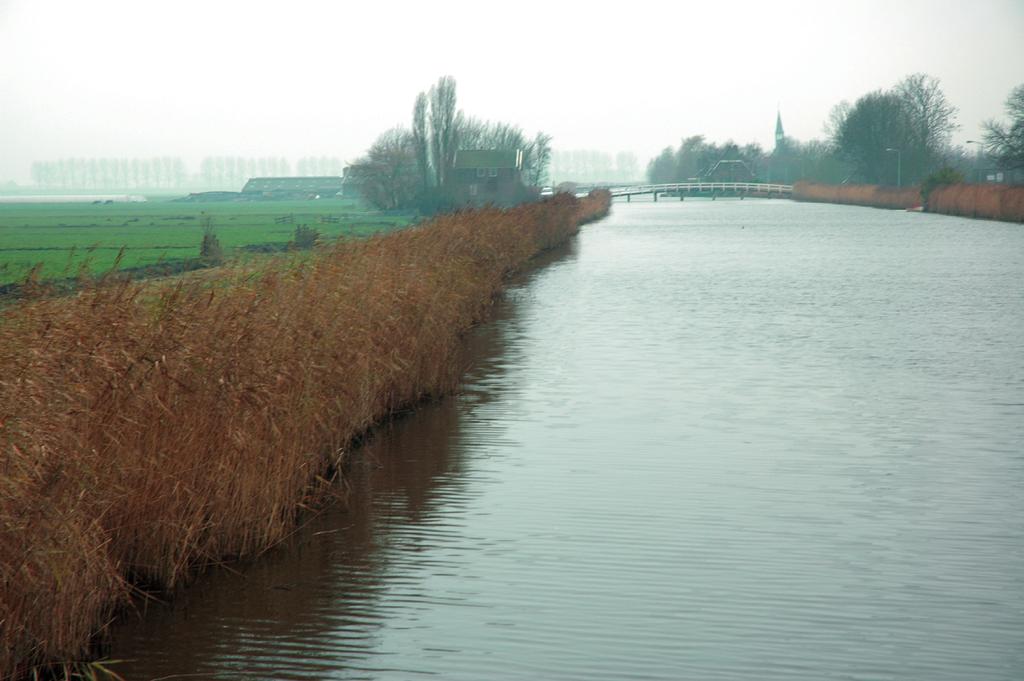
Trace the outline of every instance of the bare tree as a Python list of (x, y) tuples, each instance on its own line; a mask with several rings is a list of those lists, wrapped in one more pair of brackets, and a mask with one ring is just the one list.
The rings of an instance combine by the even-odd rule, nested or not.
[(666, 147), (660, 154), (649, 162), (647, 168), (647, 177), (649, 182), (656, 184), (670, 183), (676, 181), (676, 170), (677, 166), (675, 150), (671, 147)]
[(164, 172), (163, 163), (161, 158), (152, 158), (148, 160), (147, 164), (149, 168), (150, 186), (155, 187), (162, 187), (164, 182)]
[(416, 99), (413, 111), (413, 121), (411, 135), (420, 180), (423, 191), (429, 190), (430, 176), (429, 140), (428, 127), (428, 113), (429, 101), (426, 93), (420, 92)]
[(926, 74), (918, 73), (906, 77), (896, 85), (895, 92), (903, 101), (911, 118), (911, 124), (917, 128), (916, 132), (923, 142), (934, 148), (940, 147), (948, 142), (952, 132), (959, 127), (955, 122), (957, 109), (948, 102), (939, 85), (939, 80)]
[(901, 100), (907, 119), (907, 138), (904, 142), (905, 147), (903, 161), (909, 177), (923, 178), (926, 174), (940, 165), (949, 147), (952, 132), (959, 127), (955, 121), (958, 110), (948, 102), (940, 87), (937, 79), (922, 73), (917, 73), (906, 77), (895, 86), (894, 92)]
[(187, 174), (184, 162), (180, 157), (175, 157), (172, 162), (173, 168), (174, 186), (177, 188), (182, 188), (185, 184)]
[(852, 106), (848, 100), (843, 100), (832, 107), (823, 126), (823, 131), (829, 140), (834, 143), (844, 123), (852, 108)]
[(429, 90), (430, 108), (429, 114), (431, 150), (435, 176), (435, 186), (443, 188), (447, 187), (458, 146), (458, 133), (462, 116), (457, 110), (456, 83), (452, 76), (444, 76)]
[(405, 207), (411, 204), (421, 183), (417, 173), (417, 160), (413, 133), (401, 127), (396, 127), (382, 133), (369, 149), (366, 156), (357, 163), (364, 168), (361, 191), (367, 199), (380, 208), (388, 210)]
[(900, 149), (902, 154), (908, 140), (909, 122), (906, 109), (898, 95), (891, 91), (877, 90), (859, 98), (844, 119), (835, 139), (835, 146), (841, 157), (851, 164), (855, 174), (860, 180), (870, 183), (896, 183), (898, 179), (898, 165), (902, 160), (888, 153), (888, 149)]
[(540, 186), (547, 178), (547, 173), (551, 158), (551, 136), (542, 132), (538, 132), (530, 143), (526, 145), (524, 152), (524, 172), (527, 184), (534, 186)]
[(460, 149), (485, 149), (515, 151), (522, 151), (523, 176), (526, 183), (536, 186), (540, 184), (547, 171), (551, 159), (550, 136), (542, 132), (538, 133), (532, 140), (528, 139), (520, 127), (509, 123), (485, 121), (470, 117), (463, 117), (459, 126), (458, 139)]
[(708, 145), (703, 135), (693, 135), (683, 139), (676, 155), (676, 170), (672, 181), (683, 182), (696, 177), (705, 170), (704, 162), (705, 149)]
[(996, 161), (1000, 167), (1010, 170), (1024, 168), (1024, 83), (1013, 89), (1005, 102), (1005, 110), (1010, 119), (1009, 125), (990, 120), (984, 123), (984, 139), (986, 150)]
[(902, 180), (907, 183), (919, 182), (941, 165), (948, 154), (952, 132), (958, 127), (955, 121), (957, 110), (947, 100), (936, 79), (921, 72), (905, 77), (892, 90), (872, 92), (862, 97), (852, 106), (844, 102), (834, 107), (825, 128), (838, 155), (852, 165), (856, 176), (866, 182), (885, 182)]
[(485, 141), (484, 145), (488, 148), (510, 150), (521, 149), (525, 150), (530, 144), (527, 140), (521, 128), (512, 124), (502, 122), (489, 123), (485, 128)]
[(489, 123), (475, 117), (469, 116), (464, 116), (460, 126), (459, 135), (459, 140), (460, 146), (464, 149), (481, 149), (487, 146), (486, 139), (488, 135), (487, 130)]

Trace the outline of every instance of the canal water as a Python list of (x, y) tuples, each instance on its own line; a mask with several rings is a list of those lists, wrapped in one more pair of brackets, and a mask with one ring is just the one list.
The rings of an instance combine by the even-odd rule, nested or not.
[(692, 201), (622, 204), (512, 286), (491, 320), (474, 332), (463, 393), (400, 418), (379, 430), (353, 461), (346, 499), (312, 519), (287, 545), (254, 562), (208, 573), (169, 605), (154, 604), (115, 630), (111, 654), (126, 679), (711, 679), (1018, 680), (1024, 678), (1024, 228), (1018, 225), (861, 208), (772, 201)]

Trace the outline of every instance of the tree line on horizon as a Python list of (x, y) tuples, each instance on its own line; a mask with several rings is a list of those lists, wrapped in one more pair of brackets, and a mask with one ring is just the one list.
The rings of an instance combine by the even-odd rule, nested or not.
[(833, 107), (824, 126), (825, 138), (803, 142), (786, 136), (768, 153), (758, 144), (710, 143), (701, 135), (684, 138), (678, 148), (668, 147), (647, 164), (647, 179), (654, 184), (683, 182), (706, 175), (719, 160), (742, 160), (754, 176), (763, 181), (789, 183), (801, 179), (833, 184), (850, 182), (887, 185), (916, 185), (941, 172), (944, 178), (971, 176), (983, 163), (1008, 170), (1024, 169), (1024, 83), (1013, 90), (1005, 104), (1010, 122), (985, 121), (983, 141), (973, 154), (951, 143), (952, 133), (960, 127), (956, 122), (957, 108), (949, 103), (936, 78), (919, 72), (905, 77), (890, 89), (870, 91), (852, 103), (845, 100)]
[(418, 93), (413, 106), (411, 127), (396, 126), (381, 133), (363, 156), (352, 166), (358, 177), (361, 194), (381, 209), (402, 209), (413, 208), (429, 213), (450, 208), (455, 204), (452, 184), (456, 155), (459, 150), (479, 149), (521, 151), (523, 155), (522, 177), (525, 184), (537, 187), (544, 182), (551, 156), (550, 136), (540, 131), (530, 138), (519, 126), (507, 122), (482, 120), (467, 115), (457, 108), (456, 81), (450, 76), (443, 76), (429, 90)]
[[(44, 189), (190, 189), (201, 188), (238, 190), (250, 177), (267, 176), (291, 176), (293, 171), (292, 163), (285, 157), (208, 156), (201, 160), (197, 174), (189, 173), (185, 162), (179, 157), (123, 158), (68, 158), (32, 163), (31, 174), (34, 185)], [(570, 181), (581, 182), (628, 182), (640, 180), (643, 174), (636, 153), (623, 150), (615, 154), (591, 149), (558, 150), (551, 148), (548, 171), (543, 180), (550, 182)], [(295, 176), (340, 176), (346, 164), (337, 156), (306, 156), (298, 159), (294, 165)], [(472, 122), (468, 143), (487, 144), (507, 133), (501, 130), (483, 131), (479, 122)]]
[(678, 148), (668, 147), (648, 163), (647, 178), (650, 183), (659, 184), (696, 181), (706, 176), (719, 161), (742, 161), (753, 177), (763, 181), (788, 184), (802, 177), (812, 175), (824, 181), (841, 182), (845, 174), (845, 169), (839, 161), (829, 155), (823, 142), (819, 140), (803, 142), (787, 137), (771, 152), (766, 152), (762, 146), (755, 142), (740, 145), (731, 140), (724, 143), (708, 142), (704, 135), (693, 135), (683, 139)]
[[(261, 176), (289, 176), (292, 172), (291, 162), (283, 157), (208, 156), (200, 161), (198, 174), (191, 175), (181, 157), (165, 157), (143, 158), (71, 158), (34, 162), (31, 167), (32, 180), (37, 187), (48, 189), (106, 189), (181, 189), (199, 187), (238, 191), (249, 178)], [(294, 170), (299, 176), (341, 175), (345, 163), (339, 157), (319, 156), (308, 156), (297, 159)]]
[[(801, 178), (825, 183), (913, 184), (946, 166), (966, 177), (977, 176), (979, 167), (1024, 171), (1024, 83), (1014, 88), (1005, 102), (1006, 122), (987, 120), (980, 142), (973, 151), (949, 144), (958, 110), (948, 102), (935, 77), (913, 73), (889, 89), (869, 92), (852, 103), (845, 100), (833, 107), (824, 126), (825, 138), (802, 141), (787, 136), (770, 153), (757, 143), (709, 142), (702, 134), (685, 137), (677, 147), (668, 146), (646, 165), (646, 179), (656, 183), (684, 182), (704, 175), (718, 160), (742, 160), (759, 180), (787, 183)], [(381, 206), (390, 208), (446, 204), (445, 187), (458, 148), (521, 149), (524, 153), (524, 180), (536, 187), (552, 180), (630, 182), (642, 175), (632, 152), (607, 153), (593, 150), (551, 150), (551, 137), (541, 132), (530, 138), (516, 125), (470, 118), (456, 108), (455, 80), (447, 76), (416, 97), (411, 128), (400, 126), (382, 133), (359, 161), (364, 170), (373, 169), (367, 186), (370, 199)], [(201, 161), (198, 172), (192, 175), (180, 157), (165, 156), (145, 158), (66, 158), (32, 163), (32, 182), (41, 189), (206, 189), (237, 190), (252, 176), (292, 176), (292, 165), (285, 157), (208, 156)], [(297, 160), (293, 170), (297, 176), (341, 175), (345, 164), (339, 157), (309, 156)]]
[(162, 188), (175, 188), (183, 185), (187, 179), (185, 165), (180, 157), (152, 157), (148, 158), (69, 158), (50, 161), (36, 161), (31, 166), (31, 177), (37, 187), (49, 189), (70, 189), (74, 188), (95, 189)]

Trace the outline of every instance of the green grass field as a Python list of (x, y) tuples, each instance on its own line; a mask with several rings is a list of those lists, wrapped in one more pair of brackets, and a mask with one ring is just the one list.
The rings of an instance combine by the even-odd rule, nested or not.
[[(187, 203), (158, 200), (141, 203), (94, 204), (88, 203), (0, 204), (0, 285), (21, 281), (36, 264), (42, 264), (41, 279), (50, 279), (75, 276), (84, 263), (94, 275), (109, 271), (123, 246), (125, 251), (120, 267), (126, 268), (197, 259), (203, 234), (202, 219), (209, 215), (216, 234), (228, 257), (244, 255), (247, 251), (241, 247), (263, 245), (282, 246), (293, 238), (296, 225), (305, 224), (318, 230), (325, 240), (341, 237), (359, 237), (406, 227), (412, 220), (412, 215), (384, 215), (352, 200), (331, 200), (203, 203)], [(288, 218), (291, 222), (277, 223), (277, 218)]]

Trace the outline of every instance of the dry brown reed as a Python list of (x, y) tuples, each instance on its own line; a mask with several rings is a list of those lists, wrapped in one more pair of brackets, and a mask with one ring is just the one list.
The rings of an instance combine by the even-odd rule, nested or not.
[(136, 584), (170, 587), (200, 566), (232, 556), (251, 556), (280, 541), (294, 526), (298, 511), (324, 490), (326, 476), (353, 438), (396, 409), (452, 389), (458, 380), (455, 357), (460, 336), (482, 316), (507, 275), (539, 252), (566, 240), (584, 222), (607, 214), (611, 197), (604, 191), (579, 200), (567, 195), (508, 210), (484, 209), (443, 216), (419, 227), (368, 240), (341, 242), (309, 259), (268, 263), (254, 270), (227, 269), (218, 279), (100, 286), (70, 297), (27, 300), (4, 311), (0, 320), (0, 605), (0, 678), (16, 678), (40, 663), (78, 658)]
[(928, 212), (1024, 223), (1024, 187), (992, 184), (973, 184), (961, 183), (938, 187), (930, 193), (926, 208)]
[(803, 181), (794, 183), (792, 198), (797, 201), (818, 202), (856, 205), (881, 208), (900, 209), (913, 208), (921, 205), (920, 187), (897, 188), (878, 185), (832, 185)]

